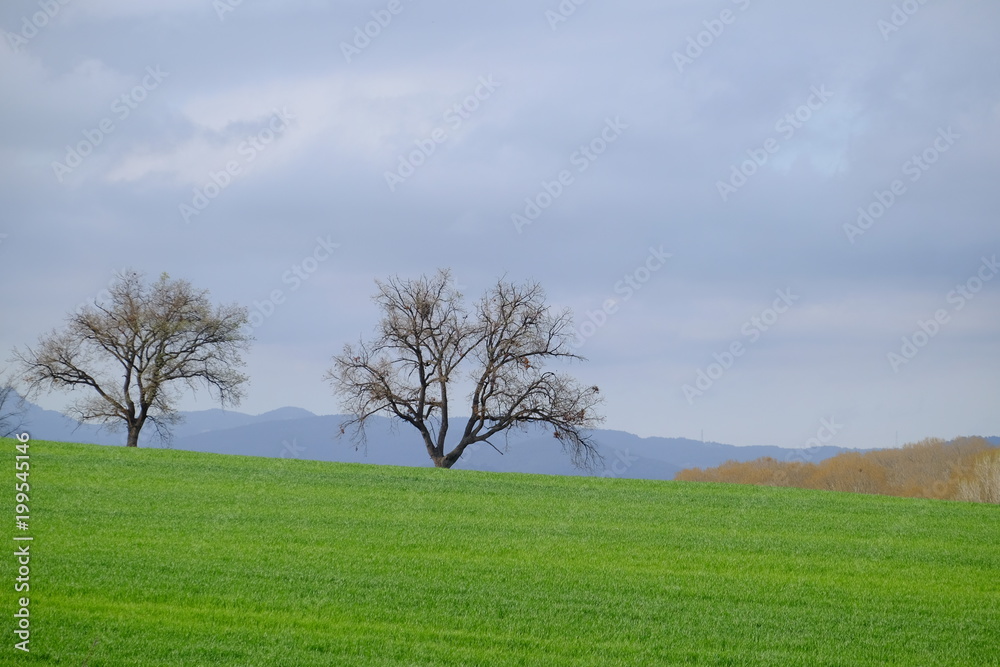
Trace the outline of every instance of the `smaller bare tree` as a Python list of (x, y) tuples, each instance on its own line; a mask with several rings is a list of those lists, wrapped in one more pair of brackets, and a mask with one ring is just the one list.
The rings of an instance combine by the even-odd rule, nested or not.
[(21, 431), (24, 425), (27, 407), (23, 398), (18, 393), (11, 381), (0, 374), (0, 437), (9, 437)]
[(107, 303), (94, 303), (69, 316), (66, 328), (41, 337), (36, 349), (14, 350), (31, 396), (41, 391), (85, 389), (89, 394), (72, 405), (69, 413), (80, 421), (101, 423), (111, 429), (126, 427), (128, 447), (137, 447), (141, 429), (148, 422), (153, 424), (161, 440), (169, 439), (171, 426), (181, 420), (176, 408), (181, 386), (193, 390), (205, 385), (223, 405), (238, 405), (247, 377), (237, 370), (243, 363), (240, 353), (248, 349), (252, 338), (243, 331), (248, 321), (247, 309), (234, 305), (213, 307), (205, 290), (195, 290), (187, 281), (170, 279), (166, 274), (149, 286), (135, 270), (117, 275)]
[[(412, 280), (375, 281), (379, 289), (373, 300), (383, 312), (374, 340), (344, 347), (325, 376), (352, 417), (340, 430), (353, 427), (355, 440), (363, 443), (365, 422), (380, 413), (415, 427), (435, 467), (451, 468), (471, 444), (485, 442), (497, 434), (535, 424), (548, 425), (576, 466), (587, 469), (601, 459), (595, 444), (586, 432), (604, 419), (594, 411), (601, 400), (596, 386), (582, 386), (569, 376), (544, 368), (551, 360), (583, 360), (570, 350), (572, 320), (568, 311), (550, 314), (542, 288), (536, 283), (517, 285), (501, 280), (484, 295), (470, 314), (445, 269), (433, 276)], [(453, 388), (464, 381), (469, 389), (467, 422), (454, 444), (447, 443), (453, 408)]]

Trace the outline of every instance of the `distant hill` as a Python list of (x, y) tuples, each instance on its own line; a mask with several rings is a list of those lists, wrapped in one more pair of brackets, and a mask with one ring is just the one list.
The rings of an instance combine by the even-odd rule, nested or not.
[(69, 442), (80, 442), (102, 444), (123, 444), (124, 436), (110, 434), (96, 426), (87, 424), (82, 424), (57, 411), (44, 409), (27, 401), (23, 428), (35, 439), (42, 439)]
[(173, 429), (175, 438), (186, 437), (214, 431), (218, 431), (274, 421), (281, 421), (317, 417), (314, 413), (300, 408), (286, 407), (255, 416), (238, 412), (215, 409), (184, 413), (184, 421)]
[[(346, 417), (337, 415), (319, 416), (300, 408), (288, 407), (255, 416), (239, 412), (216, 409), (182, 413), (184, 421), (175, 427), (170, 448), (223, 454), (427, 467), (431, 464), (417, 433), (407, 425), (395, 425), (386, 418), (374, 418), (369, 422), (367, 447), (356, 448), (348, 438), (335, 437)], [(679, 438), (641, 437), (624, 431), (596, 430), (593, 435), (605, 460), (601, 468), (590, 475), (642, 479), (671, 479), (683, 468), (716, 466), (728, 460), (745, 461), (767, 456), (783, 461), (802, 460), (817, 462), (846, 450), (838, 447), (823, 447), (813, 450), (798, 450), (766, 446), (744, 447)], [(508, 441), (498, 437), (492, 442), (503, 454), (483, 443), (469, 449), (455, 468), (497, 472), (518, 472), (563, 475), (580, 475), (549, 430), (537, 428), (525, 432), (511, 431)], [(28, 404), (27, 429), (35, 439), (115, 445), (123, 445), (124, 435), (89, 425), (81, 425), (58, 412)], [(150, 428), (145, 429), (140, 444), (146, 447), (161, 447)]]
[[(369, 420), (367, 447), (358, 448), (347, 438), (335, 437), (346, 417), (339, 415), (320, 416), (298, 407), (285, 407), (259, 415), (218, 409), (182, 413), (184, 420), (173, 429), (174, 437), (168, 446), (173, 449), (238, 455), (425, 467), (431, 464), (417, 433), (408, 425), (396, 425), (383, 417)], [(715, 467), (730, 460), (742, 462), (768, 456), (782, 462), (795, 461), (817, 463), (849, 449), (829, 446), (806, 450), (766, 446), (743, 447), (681, 438), (643, 437), (619, 430), (595, 430), (594, 437), (605, 460), (604, 466), (590, 475), (643, 479), (672, 479), (681, 469)], [(511, 431), (508, 442), (499, 437), (492, 443), (505, 453), (501, 454), (485, 443), (469, 449), (455, 468), (486, 471), (566, 475), (585, 474), (573, 467), (549, 429), (532, 429), (525, 432)], [(77, 422), (60, 413), (27, 402), (26, 429), (36, 439), (115, 445), (123, 445), (124, 434)], [(146, 427), (140, 440), (141, 447), (161, 447), (152, 428)], [(1000, 435), (986, 439), (1000, 447)]]
[[(57, 411), (45, 409), (26, 401), (25, 429), (33, 438), (69, 442), (78, 442), (108, 445), (122, 445), (125, 439), (123, 431), (117, 432), (91, 424), (82, 424)], [(174, 440), (207, 432), (228, 430), (236, 427), (273, 421), (316, 417), (313, 413), (300, 408), (286, 407), (256, 416), (234, 411), (215, 409), (181, 413), (184, 420), (173, 428)], [(140, 446), (161, 446), (151, 426), (143, 430), (140, 440)]]

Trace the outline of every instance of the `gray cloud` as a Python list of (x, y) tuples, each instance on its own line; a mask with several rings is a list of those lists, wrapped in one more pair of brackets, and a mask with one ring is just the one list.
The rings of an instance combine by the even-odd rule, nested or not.
[[(322, 413), (338, 409), (320, 377), (332, 354), (374, 326), (373, 279), (450, 267), (472, 297), (499, 276), (542, 281), (554, 305), (573, 307), (580, 327), (611, 298), (617, 306), (580, 349), (591, 360), (575, 370), (600, 385), (607, 397), (608, 426), (651, 435), (706, 437), (741, 444), (802, 445), (825, 416), (846, 424), (836, 444), (866, 447), (934, 435), (996, 433), (1000, 281), (989, 282), (897, 373), (886, 358), (978, 270), (982, 257), (1000, 253), (995, 194), (1000, 150), (1000, 86), (994, 30), (1000, 7), (969, 1), (925, 4), (892, 31), (894, 3), (854, 1), (817, 6), (792, 3), (586, 2), (564, 21), (551, 22), (559, 2), (484, 6), (404, 1), (386, 22), (387, 2), (241, 2), (220, 17), (212, 2), (65, 3), (30, 39), (0, 44), (0, 115), (0, 256), (4, 266), (2, 347), (30, 343), (127, 265), (155, 275), (164, 270), (262, 312), (274, 289), (287, 297), (259, 327), (249, 367), (255, 381), (244, 408), (257, 413), (291, 403)], [(802, 298), (752, 344), (741, 328), (788, 287)], [(682, 391), (735, 341), (747, 350), (691, 405)], [(573, 179), (520, 234), (511, 220), (565, 170)], [(852, 244), (845, 229), (899, 180), (906, 189)], [(41, 9), (39, 3), (19, 0), (0, 8), (0, 28), (18, 35)], [(660, 245), (673, 257), (627, 298), (619, 286)], [(445, 135), (393, 192), (385, 179), (438, 129)], [(578, 152), (600, 135), (609, 117), (628, 125), (584, 171)], [(341, 244), (305, 281), (285, 278), (313, 252), (319, 236)], [(60, 183), (52, 166), (83, 142), (96, 145)], [(948, 129), (959, 137), (924, 170), (911, 166)], [(457, 118), (447, 113), (474, 95), (484, 76), (500, 84)], [(753, 173), (723, 201), (717, 184), (731, 180), (734, 167)], [(201, 191), (208, 204), (186, 222), (179, 209)], [(356, 29), (382, 19), (365, 47), (355, 45)], [(294, 116), (283, 131), (266, 133), (276, 110)], [(805, 114), (801, 110), (820, 87), (832, 94)], [(148, 67), (170, 73), (152, 88)], [(692, 60), (679, 69), (675, 52)], [(184, 408), (208, 407), (194, 398)]]

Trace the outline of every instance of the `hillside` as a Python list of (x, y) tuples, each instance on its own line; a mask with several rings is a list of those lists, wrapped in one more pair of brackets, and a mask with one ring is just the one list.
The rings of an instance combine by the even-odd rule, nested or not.
[[(574, 665), (695, 664), (868, 665), (995, 664), (999, 632), (1000, 519), (994, 506), (745, 486), (522, 475), (284, 460), (32, 441), (31, 446), (32, 651), (17, 664), (110, 666), (133, 665)], [(13, 469), (14, 440), (1, 440), (6, 469)], [(14, 558), (4, 558), (0, 576), (14, 580)]]

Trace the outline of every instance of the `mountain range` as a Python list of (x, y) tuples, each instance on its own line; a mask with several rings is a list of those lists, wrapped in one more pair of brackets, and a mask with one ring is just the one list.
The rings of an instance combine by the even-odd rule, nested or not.
[[(156, 443), (152, 427), (145, 430), (139, 445), (224, 454), (423, 467), (432, 465), (418, 434), (410, 426), (379, 417), (368, 420), (366, 445), (358, 446), (347, 436), (337, 437), (347, 417), (343, 415), (318, 415), (300, 408), (286, 407), (259, 415), (216, 409), (181, 413), (183, 421), (174, 428), (170, 443)], [(502, 436), (492, 441), (495, 448), (483, 443), (469, 447), (455, 468), (472, 470), (563, 475), (590, 475), (627, 478), (670, 480), (683, 468), (717, 466), (729, 460), (746, 461), (767, 456), (783, 461), (817, 462), (848, 450), (834, 445), (801, 450), (769, 446), (738, 446), (680, 438), (642, 437), (623, 431), (595, 429), (592, 434), (605, 461), (593, 471), (582, 471), (574, 467), (549, 429), (533, 428), (523, 431), (511, 431), (505, 441)], [(81, 424), (60, 413), (27, 402), (24, 428), (34, 439), (92, 443), (102, 445), (123, 445), (125, 434), (110, 432), (93, 425)], [(994, 444), (1000, 446), (1000, 438), (989, 438)]]

